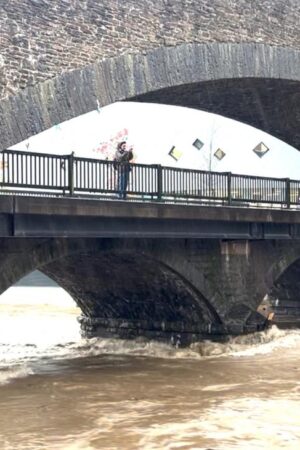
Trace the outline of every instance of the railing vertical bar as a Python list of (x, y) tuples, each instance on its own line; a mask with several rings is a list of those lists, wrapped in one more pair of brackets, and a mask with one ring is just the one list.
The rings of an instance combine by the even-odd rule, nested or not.
[(13, 155), (8, 154), (7, 157), (8, 155), (8, 178), (7, 182), (8, 184), (12, 181), (10, 181), (12, 177), (11, 176), (11, 170), (15, 171), (14, 170), (14, 166), (13, 168), (14, 164), (12, 158)]
[(59, 176), (58, 184), (60, 188), (63, 188), (63, 159), (61, 156), (57, 161), (57, 169)]
[(55, 160), (54, 164), (55, 168), (55, 186), (57, 189), (60, 185), (59, 181), (60, 179), (60, 165), (59, 167), (60, 162), (60, 158), (58, 156)]
[(59, 188), (61, 185), (60, 181), (61, 179), (61, 158), (59, 157), (57, 157), (55, 161), (55, 172), (56, 176), (55, 178), (56, 188)]
[(79, 158), (78, 163), (78, 169), (79, 183), (79, 187), (81, 190), (82, 186), (82, 162)]
[(36, 170), (36, 157), (37, 156), (33, 155), (33, 175), (34, 185), (37, 186)]
[[(9, 172), (9, 177), (8, 181), (9, 183), (13, 183), (17, 182), (17, 175), (16, 171), (18, 171), (16, 161), (15, 163), (16, 155), (14, 154), (10, 154), (12, 155), (8, 155), (10, 171)], [(16, 180), (15, 182), (15, 178), (16, 176)]]
[(49, 187), (50, 181), (50, 162), (48, 157), (45, 157), (46, 169), (47, 170), (46, 175), (46, 186)]
[[(21, 173), (22, 155), (17, 155), (15, 159), (16, 169), (16, 183), (18, 184), (22, 184)], [(14, 175), (13, 173), (13, 177), (14, 179)]]
[(11, 157), (11, 162), (10, 167), (11, 165), (11, 171), (9, 175), (9, 182), (12, 183), (17, 183), (18, 181), (18, 169), (19, 171), (18, 164), (18, 155), (13, 154), (15, 155), (10, 155)]
[(80, 160), (80, 187), (83, 191), (84, 189), (85, 180), (84, 167), (84, 161), (80, 159), (79, 162)]
[(85, 187), (88, 191), (90, 187), (89, 167), (89, 162), (87, 161), (85, 161)]
[[(30, 179), (29, 183), (30, 185), (34, 185), (34, 177), (33, 160), (33, 156), (31, 155), (25, 155), (24, 161), (25, 165), (24, 163), (25, 168), (29, 167), (29, 175)], [(23, 173), (23, 178), (25, 178), (24, 175)], [(25, 170), (26, 172), (26, 169)]]
[(90, 161), (87, 161), (87, 170), (88, 168), (87, 172), (88, 182), (89, 190), (92, 190), (93, 188), (92, 170), (92, 165)]
[(3, 177), (3, 182), (4, 186), (8, 181), (9, 179), (8, 174), (9, 176), (8, 172), (9, 168), (7, 155), (8, 156), (9, 156), (4, 150), (2, 153), (2, 159)]
[(87, 161), (85, 161), (85, 187), (88, 191), (90, 187), (89, 168), (89, 162)]
[[(20, 174), (21, 172), (21, 162), (22, 155), (17, 155), (16, 159), (15, 157), (16, 171), (16, 183), (21, 184), (22, 182)], [(14, 179), (14, 175), (13, 173), (13, 177)]]
[(148, 195), (149, 195), (153, 193), (152, 188), (152, 170), (153, 170), (151, 166), (150, 166), (145, 170), (147, 171), (148, 183)]
[(55, 179), (54, 185), (56, 189), (59, 187), (59, 183), (60, 171), (59, 167), (60, 157), (56, 157), (54, 163), (54, 170), (55, 174), (54, 181)]
[(139, 181), (141, 184), (141, 189), (143, 193), (143, 195), (148, 196), (149, 192), (148, 185), (147, 176), (147, 172), (145, 169), (145, 167), (141, 166), (143, 167), (139, 167)]
[(286, 204), (287, 208), (290, 208), (290, 180), (288, 177), (286, 180)]
[(64, 157), (61, 157), (60, 162), (59, 160), (60, 168), (60, 184), (63, 191), (64, 193), (65, 187), (65, 175), (67, 168), (67, 164)]
[(84, 174), (84, 186), (85, 190), (88, 190), (89, 188), (89, 176), (88, 165), (88, 161), (85, 161), (84, 164), (84, 169), (85, 167)]
[(137, 191), (141, 192), (143, 196), (145, 194), (144, 192), (143, 179), (142, 168), (139, 166), (134, 168), (134, 175), (136, 179), (136, 187)]
[(108, 191), (112, 182), (111, 177), (110, 169), (110, 165), (108, 164), (103, 164), (99, 161), (96, 161), (95, 166), (95, 191), (97, 192), (101, 190), (100, 180), (103, 180), (103, 187), (104, 193)]
[(5, 156), (5, 151), (2, 151), (1, 154), (1, 166), (3, 174), (2, 175), (2, 184), (5, 185), (6, 181), (6, 173)]
[(45, 157), (43, 156), (41, 156), (42, 169), (43, 177), (43, 186), (46, 187), (46, 170)]
[(32, 155), (27, 156), (29, 157), (25, 156), (25, 167), (29, 166), (30, 170), (30, 185), (34, 185), (35, 184), (34, 175), (34, 156)]
[[(31, 185), (31, 180), (32, 170), (30, 164), (31, 160), (30, 156), (28, 157), (25, 155), (21, 155), (20, 176), (20, 182), (22, 185), (27, 184)], [(27, 171), (27, 167), (29, 168), (28, 173), (28, 178), (26, 177)]]
[(137, 192), (141, 192), (140, 188), (139, 177), (139, 167), (132, 164), (131, 169), (131, 177), (132, 189), (135, 193)]
[(10, 184), (11, 182), (12, 177), (11, 176), (11, 171), (14, 170), (13, 166), (14, 164), (12, 158), (13, 155), (9, 154), (7, 154), (7, 162), (8, 166), (7, 177), (7, 183)]
[(6, 157), (7, 155), (5, 151), (3, 151), (2, 154), (2, 161), (3, 177), (3, 184), (5, 185), (7, 182), (7, 172), (6, 168), (8, 168), (8, 164), (6, 162)]
[(50, 166), (50, 187), (52, 187), (54, 183), (54, 172), (53, 174), (54, 170), (54, 164), (53, 166), (54, 161), (54, 158), (50, 158), (51, 163)]
[(23, 156), (21, 155), (17, 155), (17, 182), (18, 184), (22, 184), (22, 180), (21, 176), (22, 170), (22, 160)]
[[(30, 176), (28, 173), (28, 178), (27, 180), (26, 173), (27, 175), (26, 166), (26, 156), (22, 154), (20, 160), (21, 158), (20, 175), (20, 184), (29, 184), (30, 182)], [(25, 160), (25, 165), (24, 163)]]

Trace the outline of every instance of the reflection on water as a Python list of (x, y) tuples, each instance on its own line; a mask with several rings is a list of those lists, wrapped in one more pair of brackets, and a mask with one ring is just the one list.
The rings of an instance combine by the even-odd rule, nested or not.
[(300, 367), (299, 363), (300, 331), (285, 332), (273, 329), (250, 336), (236, 338), (225, 344), (207, 342), (194, 344), (188, 349), (177, 349), (169, 345), (141, 340), (121, 341), (110, 339), (81, 340), (76, 316), (79, 312), (69, 300), (60, 298), (57, 288), (43, 288), (43, 302), (26, 288), (17, 288), (20, 298), (4, 298), (0, 306), (0, 448), (7, 450), (18, 449), (88, 450), (103, 449), (111, 450), (212, 449), (219, 450), (242, 449), (298, 449), (300, 440)]

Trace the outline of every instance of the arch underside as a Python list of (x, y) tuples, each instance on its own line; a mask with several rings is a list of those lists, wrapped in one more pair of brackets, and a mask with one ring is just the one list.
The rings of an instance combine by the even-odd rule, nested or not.
[(300, 148), (300, 75), (299, 70), (300, 52), (289, 48), (273, 47), (262, 44), (249, 44), (208, 43), (204, 44), (184, 44), (173, 47), (161, 47), (142, 54), (128, 54), (100, 61), (83, 69), (66, 72), (55, 78), (25, 89), (18, 94), (0, 101), (0, 122), (1, 148), (6, 148), (61, 122), (118, 101), (145, 101), (192, 107), (220, 114), (254, 126), (283, 140), (296, 148)]
[(272, 321), (277, 325), (281, 327), (300, 327), (300, 259), (299, 257), (287, 267), (275, 281), (274, 284), (263, 301), (259, 308), (266, 316), (272, 314)]
[(139, 253), (124, 251), (112, 251), (98, 253), (90, 252), (67, 256), (44, 266), (40, 270), (55, 281), (71, 295), (82, 311), (81, 323), (83, 331), (89, 336), (115, 336), (129, 338), (141, 335), (147, 337), (159, 339), (171, 338), (180, 334), (181, 343), (204, 336), (214, 330), (222, 331), (222, 325), (219, 317), (203, 296), (187, 283), (184, 279), (161, 263)]
[(135, 101), (182, 106), (214, 113), (253, 126), (270, 134), (300, 149), (300, 82), (291, 80), (248, 78), (241, 79), (224, 79), (181, 85), (163, 89), (138, 96), (131, 100)]

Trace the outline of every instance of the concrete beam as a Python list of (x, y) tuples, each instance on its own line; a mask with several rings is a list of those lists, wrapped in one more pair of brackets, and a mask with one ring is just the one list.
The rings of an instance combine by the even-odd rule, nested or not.
[(149, 203), (92, 199), (68, 198), (48, 198), (42, 197), (0, 196), (0, 211), (1, 217), (0, 236), (33, 237), (120, 237), (189, 238), (248, 239), (300, 239), (300, 211), (292, 210), (274, 210), (234, 207)]

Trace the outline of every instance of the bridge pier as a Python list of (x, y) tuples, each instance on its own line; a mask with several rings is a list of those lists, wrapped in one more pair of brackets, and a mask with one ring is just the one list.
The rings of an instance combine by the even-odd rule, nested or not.
[(193, 325), (181, 322), (155, 321), (137, 320), (109, 319), (94, 317), (89, 317), (82, 315), (78, 319), (81, 325), (82, 335), (87, 338), (96, 337), (109, 337), (125, 339), (130, 339), (142, 337), (147, 339), (173, 343), (175, 345), (185, 346), (191, 343), (207, 339), (223, 339), (227, 334), (223, 325), (219, 324), (201, 323)]

